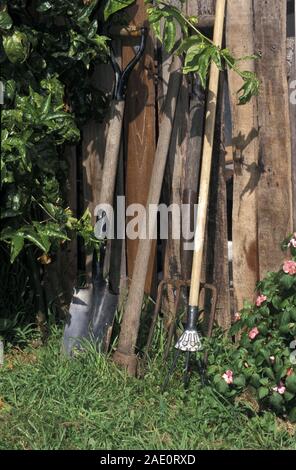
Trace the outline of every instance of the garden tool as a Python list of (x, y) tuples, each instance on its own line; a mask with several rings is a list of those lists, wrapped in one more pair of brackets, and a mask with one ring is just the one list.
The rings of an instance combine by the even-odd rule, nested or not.
[[(135, 261), (132, 279), (125, 310), (123, 316), (120, 333), (118, 347), (113, 357), (115, 363), (126, 368), (130, 375), (135, 375), (137, 370), (137, 357), (135, 353), (136, 342), (138, 335), (145, 283), (147, 273), (150, 254), (153, 241), (152, 237), (146, 233), (146, 236), (139, 240), (137, 255)], [(182, 80), (181, 61), (176, 55), (173, 59), (168, 89), (163, 111), (154, 163), (151, 178), (145, 213), (148, 220), (148, 225), (150, 233), (155, 233), (157, 224), (156, 216), (149, 217), (149, 208), (159, 205), (160, 196), (164, 174), (174, 121), (177, 100)]]
[[(174, 306), (174, 310), (172, 313), (172, 322), (169, 329), (167, 337), (166, 345), (163, 357), (164, 361), (167, 360), (173, 338), (176, 334), (176, 324), (178, 320), (181, 295), (182, 290), (186, 291), (190, 286), (190, 280), (172, 279), (164, 280), (159, 283), (156, 302), (153, 314), (146, 347), (145, 356), (148, 357), (151, 347), (155, 328), (159, 314), (160, 314), (162, 301), (164, 290), (169, 288), (173, 289), (175, 299)], [(207, 325), (207, 331), (206, 335), (209, 339), (211, 337), (214, 323), (217, 301), (217, 290), (215, 286), (211, 284), (201, 283), (200, 290), (206, 289), (210, 290), (212, 294), (211, 299), (211, 308), (209, 318)], [(207, 361), (207, 356), (205, 353), (204, 362), (205, 364)]]
[[(167, 385), (170, 377), (176, 367), (181, 352), (185, 352), (184, 384), (188, 387), (189, 379), (190, 356), (202, 350), (202, 342), (201, 335), (197, 329), (197, 323), (200, 313), (199, 305), (201, 273), (205, 234), (211, 170), (216, 116), (218, 87), (219, 83), (219, 69), (213, 61), (210, 68), (210, 73), (206, 115), (202, 160), (197, 216), (197, 220), (194, 239), (194, 248), (189, 299), (189, 304), (187, 314), (187, 322), (185, 330), (175, 345), (176, 350), (172, 364), (164, 383), (163, 390)], [(216, 4), (216, 8), (213, 43), (220, 48), (222, 44), (223, 35), (226, 0), (219, 0)], [(204, 370), (199, 366), (199, 371), (202, 379), (204, 382)]]
[[(69, 311), (69, 317), (64, 331), (63, 348), (67, 355), (71, 355), (74, 348), (81, 348), (81, 338), (93, 339), (101, 350), (106, 350), (107, 344), (103, 344), (107, 335), (109, 339), (117, 305), (118, 295), (112, 291), (108, 281), (103, 275), (103, 262), (96, 263), (92, 255), (88, 255), (86, 262), (86, 287), (75, 289)], [(110, 105), (110, 121), (106, 145), (102, 179), (102, 185), (100, 193), (100, 205), (113, 206), (114, 193), (120, 148), (125, 101), (128, 79), (133, 69), (140, 59), (144, 52), (146, 40), (146, 29), (142, 28), (133, 33), (133, 37), (140, 37), (140, 44), (134, 56), (123, 72), (117, 62), (111, 45), (110, 48), (110, 58), (114, 73), (115, 81), (113, 99)], [(100, 208), (96, 214), (97, 218), (95, 229), (95, 234), (98, 239), (105, 240), (109, 223), (107, 210)], [(104, 253), (101, 248), (101, 255)]]

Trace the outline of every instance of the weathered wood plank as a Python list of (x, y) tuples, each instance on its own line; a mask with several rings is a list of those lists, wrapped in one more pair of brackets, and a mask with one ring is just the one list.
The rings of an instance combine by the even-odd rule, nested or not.
[[(232, 126), (234, 161), (233, 220), (232, 234), (233, 238), (233, 276), (235, 309), (242, 309), (244, 300), (252, 298), (259, 275), (258, 260), (257, 219), (257, 187), (260, 176), (258, 166), (258, 134), (257, 111), (257, 101), (254, 97), (249, 104), (242, 106), (237, 106), (237, 90), (242, 86), (242, 81), (235, 72), (229, 71), (228, 76), (232, 118)], [(253, 9), (252, 0), (228, 0), (226, 26), (226, 44), (236, 57), (240, 57), (254, 54)], [(242, 64), (245, 69), (253, 71), (255, 66), (252, 60)]]
[(226, 89), (225, 74), (223, 74), (220, 79), (218, 104), (214, 145), (214, 156), (212, 169), (210, 199), (208, 214), (207, 237), (207, 281), (215, 285), (217, 289), (217, 297), (216, 318), (217, 322), (224, 330), (228, 330), (231, 324), (229, 277), (228, 246), (227, 198), (225, 167), (225, 97)]
[(258, 223), (259, 265), (261, 279), (269, 270), (277, 270), (283, 259), (283, 254), (280, 247), (282, 241), (292, 229), (292, 199), (291, 176), (291, 147), (286, 59), (286, 0), (257, 0), (254, 4), (256, 49), (262, 53), (262, 59), (257, 61), (257, 70), (262, 83), (258, 99), (259, 107), (259, 163), (261, 171), (260, 181), (258, 187)]
[[(155, 125), (155, 97), (154, 74), (154, 43), (151, 35), (149, 34), (144, 56), (132, 73), (129, 80), (126, 103), (124, 131), (125, 135), (126, 175), (126, 204), (141, 204), (145, 207), (148, 194), (150, 180), (153, 164), (156, 144)], [(130, 24), (138, 26), (147, 25), (145, 4), (143, 0), (137, 0), (126, 12), (131, 19)], [(156, 278), (156, 243), (151, 252), (150, 262), (146, 281), (145, 292), (150, 294), (155, 290)], [(131, 280), (139, 241), (127, 239), (126, 243), (127, 255), (127, 275)], [(133, 44), (123, 45), (122, 58), (124, 67), (134, 56)]]
[(290, 114), (291, 142), (292, 156), (292, 190), (293, 212), (293, 224), (294, 230), (296, 227), (296, 37), (294, 40), (290, 42), (291, 61), (290, 68), (288, 76), (289, 80), (289, 86), (290, 104), (289, 108)]

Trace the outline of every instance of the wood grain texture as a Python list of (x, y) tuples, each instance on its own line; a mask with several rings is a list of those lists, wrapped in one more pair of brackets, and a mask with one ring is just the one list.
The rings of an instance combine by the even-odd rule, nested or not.
[[(92, 222), (95, 223), (94, 210), (98, 203), (99, 205), (101, 189), (103, 164), (105, 155), (106, 139), (109, 125), (110, 113), (107, 113), (106, 117), (102, 123), (90, 118), (83, 128), (82, 135), (82, 162), (83, 172), (82, 176), (84, 204), (84, 208), (89, 208), (92, 216)], [(112, 69), (110, 65), (101, 64), (97, 66), (92, 79), (93, 85), (107, 93), (111, 93), (114, 79)]]
[[(148, 221), (149, 232), (145, 238), (140, 239), (137, 252), (133, 275), (125, 310), (122, 321), (118, 347), (118, 355), (116, 351), (114, 358), (115, 361), (121, 361), (122, 354), (131, 359), (134, 355), (138, 334), (144, 291), (144, 287), (152, 245), (152, 236), (156, 231), (157, 219), (152, 213)], [(164, 109), (164, 114), (160, 130), (148, 195), (146, 209), (146, 214), (149, 215), (149, 208), (159, 204), (161, 191), (171, 137), (177, 101), (182, 79), (181, 66), (181, 62), (179, 58), (175, 56)]]
[[(147, 199), (156, 145), (155, 124), (155, 96), (154, 73), (154, 44), (151, 34), (149, 34), (144, 55), (130, 76), (126, 100), (125, 121), (124, 125), (126, 168), (126, 204), (141, 204), (145, 207)], [(125, 11), (131, 19), (129, 24), (140, 26), (147, 25), (146, 10), (143, 0), (138, 0)], [(154, 243), (150, 259), (145, 288), (147, 294), (154, 293), (156, 286), (156, 244)], [(139, 241), (127, 239), (126, 243), (127, 257), (127, 271), (128, 279), (132, 278), (134, 265)], [(123, 68), (134, 57), (133, 43), (123, 45), (122, 54)]]
[(220, 327), (224, 330), (228, 330), (231, 324), (230, 296), (229, 283), (228, 241), (227, 200), (225, 165), (225, 124), (226, 74), (222, 74), (220, 80), (215, 134), (213, 154), (214, 154), (212, 169), (210, 197), (208, 215), (206, 260), (207, 270), (207, 281), (215, 285), (217, 289), (217, 297), (216, 320)]
[(294, 37), (294, 41), (291, 41), (291, 49), (292, 57), (290, 71), (288, 78), (289, 80), (290, 108), (289, 106), (290, 115), (291, 137), (291, 147), (292, 151), (291, 155), (292, 161), (292, 182), (293, 204), (293, 228), (296, 229), (296, 102), (295, 104), (296, 98), (296, 41)]
[(282, 241), (292, 229), (291, 147), (288, 90), (287, 77), (286, 54), (286, 0), (257, 0), (253, 3), (254, 7), (256, 49), (262, 53), (262, 59), (257, 61), (257, 71), (262, 83), (258, 99), (259, 133), (259, 162), (261, 173), (258, 189), (258, 231), (260, 279), (269, 271), (277, 270), (283, 261), (283, 254), (280, 247)]
[[(260, 177), (258, 165), (258, 142), (257, 101), (254, 97), (249, 104), (238, 106), (237, 92), (242, 85), (242, 81), (236, 73), (229, 71), (228, 77), (230, 101), (231, 105), (234, 168), (233, 212), (232, 219), (233, 227), (232, 231), (233, 245), (233, 276), (235, 309), (242, 309), (244, 300), (253, 298), (256, 283), (259, 279), (257, 227), (257, 189)], [(226, 23), (226, 44), (236, 57), (241, 57), (254, 54), (253, 5), (252, 0), (228, 0)], [(242, 64), (243, 69), (254, 71), (255, 65), (253, 61), (247, 61)]]
[[(189, 301), (189, 306), (199, 306), (199, 288), (201, 281), (203, 253), (204, 251), (208, 202), (209, 196), (210, 181), (212, 161), (216, 114), (219, 79), (219, 71), (216, 65), (212, 62), (210, 69), (209, 80), (209, 86), (207, 100), (207, 106), (203, 147), (199, 195), (194, 243), (194, 251), (192, 267), (191, 283)], [(224, 23), (226, 0), (219, 0), (216, 5), (214, 33), (213, 36), (213, 41), (218, 47), (222, 46), (223, 33), (224, 29)]]
[(215, 13), (215, 10), (216, 0), (191, 0), (187, 2), (188, 4), (188, 14), (191, 15), (210, 15)]

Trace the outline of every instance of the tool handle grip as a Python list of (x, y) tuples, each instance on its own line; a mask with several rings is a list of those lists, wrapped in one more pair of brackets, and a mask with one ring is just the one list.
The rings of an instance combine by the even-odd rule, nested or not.
[(121, 138), (123, 118), (125, 103), (122, 99), (121, 101), (112, 101), (110, 125), (109, 127), (106, 145), (104, 163), (102, 177), (102, 182), (100, 196), (100, 204), (106, 204), (113, 205), (114, 194), (119, 155)]

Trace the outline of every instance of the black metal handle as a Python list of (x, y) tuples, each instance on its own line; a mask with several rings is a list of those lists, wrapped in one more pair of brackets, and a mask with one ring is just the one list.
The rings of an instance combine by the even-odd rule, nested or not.
[(128, 64), (124, 70), (121, 70), (115, 58), (115, 55), (112, 46), (110, 46), (110, 57), (115, 76), (114, 99), (120, 101), (125, 99), (128, 81), (130, 75), (132, 71), (142, 56), (145, 49), (146, 43), (147, 33), (147, 29), (143, 27), (141, 30), (141, 39), (139, 48), (132, 60)]

